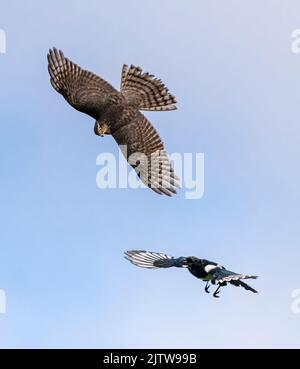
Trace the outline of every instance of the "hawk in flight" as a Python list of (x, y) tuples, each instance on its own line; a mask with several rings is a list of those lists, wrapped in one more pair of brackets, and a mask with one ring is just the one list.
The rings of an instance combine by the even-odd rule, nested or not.
[(65, 57), (62, 51), (52, 48), (48, 54), (48, 68), (50, 76), (50, 81), (54, 89), (64, 97), (70, 105), (79, 111), (87, 114), (95, 119), (94, 131), (96, 135), (101, 136), (108, 134), (113, 136), (130, 165), (134, 168), (142, 182), (157, 193), (171, 196), (179, 186), (179, 179), (175, 174), (169, 160), (162, 141), (155, 128), (139, 110), (158, 111), (168, 111), (176, 109), (176, 100), (163, 83), (148, 73), (143, 73), (140, 67), (123, 65), (120, 92), (102, 78), (80, 67)]
[(217, 263), (202, 259), (192, 256), (175, 258), (162, 253), (150, 252), (139, 250), (125, 251), (125, 258), (135, 265), (143, 268), (154, 269), (158, 268), (183, 267), (188, 268), (189, 272), (196, 277), (206, 282), (205, 291), (209, 294), (209, 282), (217, 286), (213, 296), (218, 298), (220, 288), (227, 285), (228, 283), (238, 287), (240, 286), (254, 293), (258, 292), (241, 280), (246, 279), (256, 279), (258, 276), (238, 274), (230, 271)]

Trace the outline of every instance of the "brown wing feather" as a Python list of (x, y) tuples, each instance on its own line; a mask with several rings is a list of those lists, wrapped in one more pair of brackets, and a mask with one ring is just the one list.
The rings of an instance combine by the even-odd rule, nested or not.
[(48, 70), (51, 78), (50, 81), (54, 89), (58, 92), (63, 95), (66, 100), (76, 109), (89, 115), (96, 119), (97, 119), (107, 104), (112, 102), (111, 100), (118, 96), (118, 92), (107, 82), (98, 76), (88, 71), (83, 69), (65, 57), (61, 50), (54, 48), (48, 52)]
[(179, 188), (178, 178), (175, 174), (173, 169), (170, 163), (162, 141), (154, 127), (151, 124), (140, 112), (137, 116), (130, 124), (123, 126), (113, 133), (113, 135), (130, 165), (133, 167), (144, 184), (159, 194), (164, 194), (170, 196), (176, 193), (176, 188)]
[(134, 104), (139, 110), (162, 111), (176, 110), (176, 99), (169, 91), (162, 81), (156, 78), (152, 75), (148, 73), (144, 73), (140, 67), (123, 65), (121, 83), (121, 94), (125, 97), (129, 104)]

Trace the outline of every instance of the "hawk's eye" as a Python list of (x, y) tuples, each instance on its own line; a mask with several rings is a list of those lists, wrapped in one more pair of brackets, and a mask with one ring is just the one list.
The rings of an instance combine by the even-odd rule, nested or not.
[(133, 164), (131, 164), (133, 168), (135, 168), (139, 166), (141, 164), (140, 160), (138, 160)]

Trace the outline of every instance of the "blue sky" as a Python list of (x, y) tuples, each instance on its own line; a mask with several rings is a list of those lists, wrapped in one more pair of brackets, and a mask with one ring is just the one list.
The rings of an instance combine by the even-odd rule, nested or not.
[[(300, 288), (299, 243), (300, 176), (299, 171), (300, 143), (299, 113), (300, 99), (300, 54), (291, 53), (291, 32), (300, 27), (300, 6), (298, 1), (189, 1), (79, 1), (51, 2), (3, 0), (0, 9), (0, 28), (6, 32), (7, 54), (0, 54), (0, 110), (1, 132), (0, 159), (1, 177), (0, 288), (6, 291), (8, 313), (0, 315), (0, 347), (29, 348), (36, 347), (83, 348), (203, 348), (300, 347), (300, 316), (291, 312), (292, 290)], [(201, 200), (186, 200), (183, 191), (171, 199), (158, 196), (149, 190), (115, 189), (101, 190), (96, 187), (96, 156), (102, 152), (118, 153), (117, 146), (110, 136), (100, 139), (93, 134), (93, 119), (74, 111), (50, 86), (45, 54), (52, 45), (61, 48), (66, 55), (82, 66), (99, 74), (118, 88), (122, 63), (136, 64), (163, 80), (178, 99), (178, 111), (146, 114), (159, 131), (169, 152), (205, 153), (205, 194)], [(261, 278), (253, 283), (261, 294), (254, 295), (232, 287), (222, 290), (222, 299), (216, 300), (203, 292), (204, 285), (185, 270), (165, 270), (151, 271), (135, 268), (123, 259), (122, 251), (136, 248), (166, 252), (172, 255), (193, 255), (218, 261), (235, 271), (258, 274)]]

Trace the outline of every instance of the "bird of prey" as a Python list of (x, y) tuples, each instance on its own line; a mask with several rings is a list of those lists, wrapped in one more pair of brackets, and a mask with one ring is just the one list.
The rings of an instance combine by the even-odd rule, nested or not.
[(219, 298), (220, 288), (229, 284), (239, 287), (240, 286), (254, 293), (258, 292), (241, 280), (246, 279), (256, 279), (258, 276), (240, 274), (232, 272), (228, 270), (219, 264), (192, 256), (175, 258), (162, 253), (150, 252), (139, 250), (125, 251), (125, 258), (135, 265), (139, 267), (151, 269), (176, 267), (181, 268), (188, 268), (189, 272), (196, 277), (206, 282), (205, 291), (210, 294), (209, 288), (210, 288), (209, 284), (218, 285), (213, 295), (215, 298)]
[(158, 111), (170, 111), (176, 109), (176, 102), (175, 98), (161, 81), (148, 73), (144, 73), (140, 67), (123, 65), (120, 92), (102, 78), (82, 68), (64, 56), (62, 51), (53, 48), (48, 51), (48, 69), (52, 86), (58, 92), (66, 99), (69, 104), (79, 111), (87, 114), (96, 120), (94, 127), (94, 133), (101, 137), (108, 134), (113, 136), (127, 160), (135, 170), (144, 184), (159, 194), (164, 194), (170, 196), (175, 193), (179, 185), (179, 179), (175, 174), (169, 160), (162, 141), (156, 130), (139, 110)]

